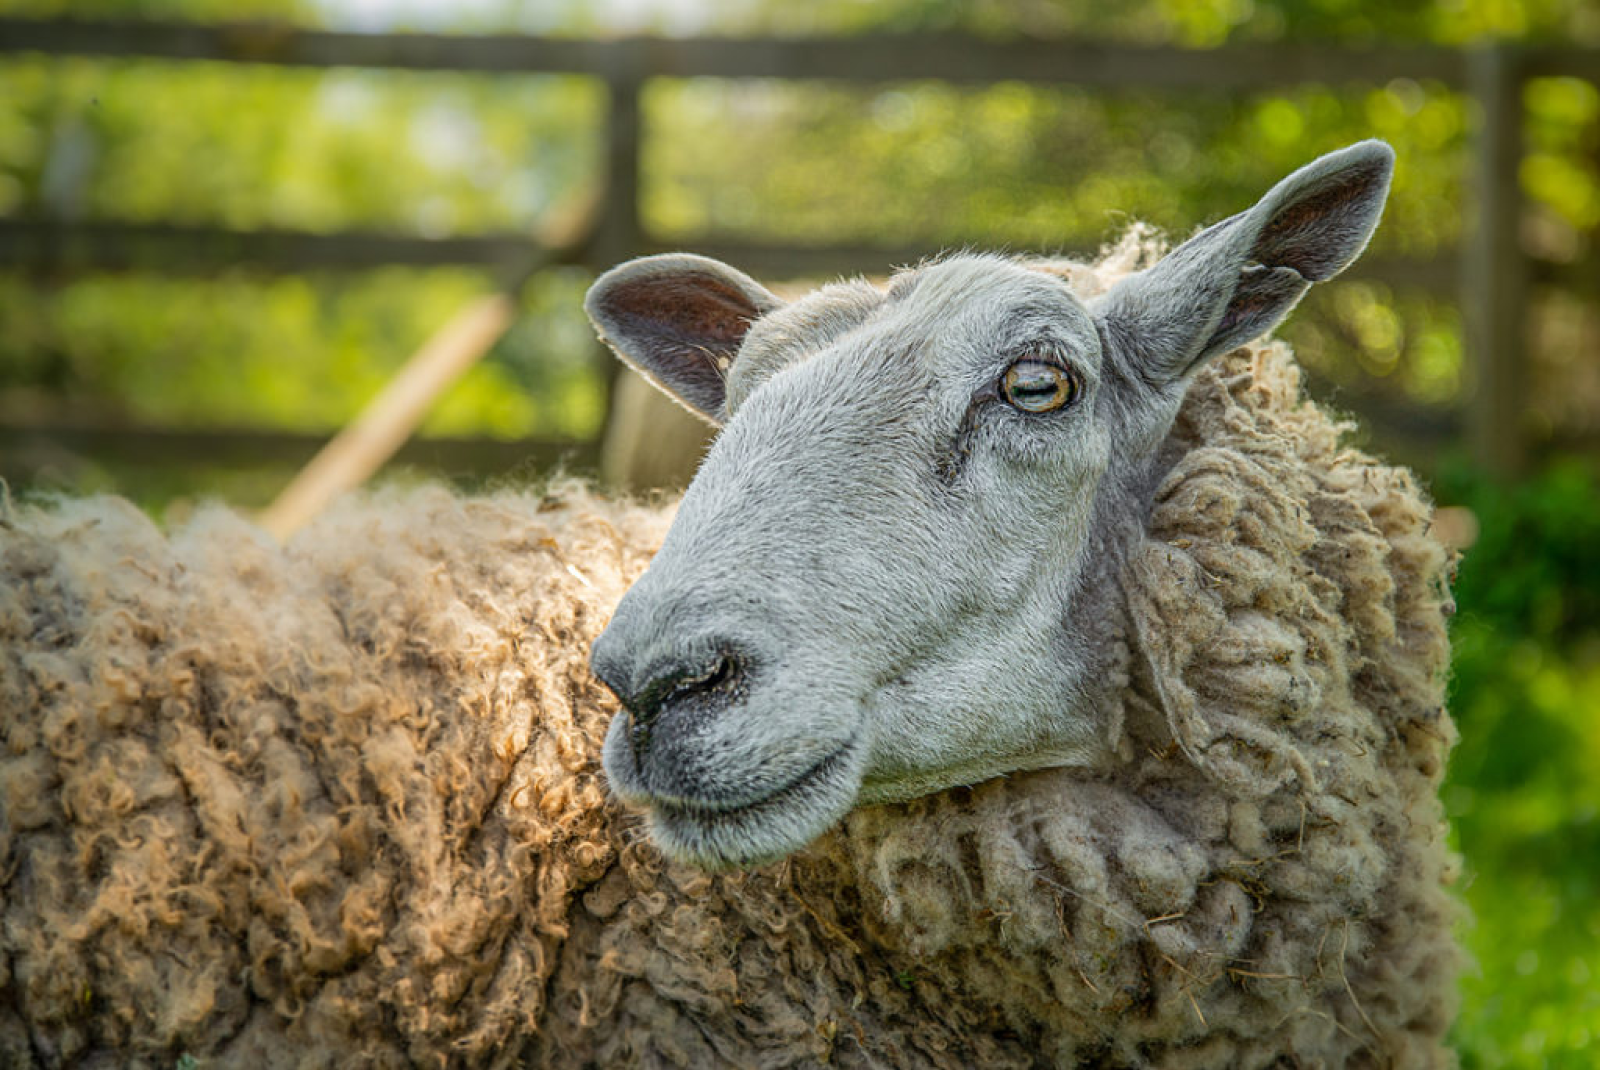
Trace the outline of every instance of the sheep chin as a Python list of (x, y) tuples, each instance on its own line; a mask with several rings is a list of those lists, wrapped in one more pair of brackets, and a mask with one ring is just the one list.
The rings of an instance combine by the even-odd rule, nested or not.
[(713, 872), (751, 868), (779, 860), (803, 848), (829, 830), (855, 806), (868, 749), (856, 737), (795, 780), (758, 801), (736, 809), (711, 809), (657, 799), (648, 806), (651, 840), (672, 860)]

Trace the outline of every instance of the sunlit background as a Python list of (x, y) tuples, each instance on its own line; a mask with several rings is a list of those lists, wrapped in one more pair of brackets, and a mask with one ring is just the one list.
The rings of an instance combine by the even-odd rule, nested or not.
[[(1600, 1063), (1600, 124), (1600, 7), (1591, 0), (1118, 0), (77, 0), (0, 0), (0, 471), (13, 495), (117, 491), (171, 524), (207, 497), (255, 510), (272, 502), (328, 436), (351, 423), (428, 341), (499, 292), (512, 311), (377, 479), (449, 479), (466, 488), (537, 482), (557, 463), (637, 489), (655, 481), (606, 430), (624, 392), (579, 310), (596, 269), (635, 253), (681, 247), (721, 255), (776, 283), (887, 267), (945, 246), (1089, 254), (1139, 220), (1177, 236), (1245, 206), (1301, 162), (1362, 137), (1384, 137), (1399, 153), (1393, 196), (1373, 247), (1349, 280), (1320, 287), (1285, 328), (1316, 396), (1360, 420), (1352, 440), (1415, 465), (1446, 510), (1443, 534), (1461, 548), (1452, 707), (1462, 735), (1445, 795), (1464, 860), (1460, 890), (1473, 915), (1462, 934), (1474, 957), (1454, 1038), (1466, 1067), (1589, 1067)], [(741, 78), (695, 76), (694, 50), (671, 52), (673, 77), (596, 66), (585, 47), (641, 34), (684, 48), (706, 38), (873, 38), (890, 69), (916, 69), (918, 47), (1050, 50), (1091, 67), (1096, 48), (1123, 58), (1114, 76), (1022, 81), (1000, 61), (981, 78), (813, 79), (797, 60), (764, 70), (753, 45)], [(293, 29), (540, 37), (558, 74), (285, 64)], [(221, 52), (173, 58), (183, 24), (238, 23)], [(1241, 75), (1180, 86), (1174, 62), (1197, 51)], [(92, 48), (61, 20), (156, 20), (147, 33), (125, 24)]]

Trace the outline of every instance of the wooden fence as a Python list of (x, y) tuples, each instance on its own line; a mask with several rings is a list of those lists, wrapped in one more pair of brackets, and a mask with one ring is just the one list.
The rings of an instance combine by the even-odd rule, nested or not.
[[(0, 18), (0, 52), (219, 61), (312, 68), (355, 67), (510, 74), (567, 73), (602, 79), (609, 90), (605, 151), (606, 182), (588, 228), (555, 244), (512, 233), (432, 238), (368, 231), (323, 234), (116, 222), (0, 218), (0, 268), (51, 274), (120, 269), (202, 274), (235, 263), (269, 271), (409, 265), (472, 265), (497, 271), (511, 291), (541, 264), (581, 264), (595, 269), (666, 247), (640, 220), (641, 89), (650, 78), (702, 77), (819, 80), (866, 84), (923, 79), (970, 85), (1007, 81), (1126, 90), (1260, 91), (1306, 84), (1371, 85), (1402, 77), (1430, 81), (1470, 95), (1482, 117), (1473, 148), (1476, 218), (1456, 251), (1433, 258), (1365, 258), (1352, 273), (1460, 301), (1475, 388), (1463, 411), (1441, 415), (1374, 398), (1348, 400), (1380, 427), (1416, 440), (1465, 435), (1479, 461), (1500, 472), (1516, 471), (1531, 448), (1524, 423), (1525, 310), (1533, 283), (1600, 290), (1600, 261), (1563, 265), (1531, 261), (1518, 241), (1524, 83), (1535, 76), (1571, 76), (1600, 81), (1600, 49), (1497, 44), (1469, 51), (1422, 46), (1335, 47), (1285, 44), (1239, 46), (1203, 51), (1065, 41), (988, 41), (948, 35), (872, 35), (835, 39), (655, 39), (578, 40), (532, 37), (320, 32), (271, 23), (208, 25), (139, 21)], [(872, 271), (937, 250), (923, 247), (801, 246), (719, 240), (691, 242), (696, 250), (770, 277)], [(184, 437), (153, 433), (147, 451)], [(93, 429), (61, 429), (64, 437), (95, 438)], [(0, 427), (0, 445), (24, 432)]]

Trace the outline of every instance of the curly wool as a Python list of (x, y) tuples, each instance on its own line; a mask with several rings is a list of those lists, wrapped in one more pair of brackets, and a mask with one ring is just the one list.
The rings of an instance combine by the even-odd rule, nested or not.
[(1421, 1067), (1454, 1064), (1441, 1041), (1454, 1012), (1456, 906), (1445, 890), (1455, 874), (1437, 789), (1455, 730), (1442, 704), (1446, 668), (1447, 554), (1427, 534), (1431, 513), (1410, 475), (1340, 446), (1340, 427), (1312, 405), (1298, 402), (1298, 372), (1281, 344), (1235, 352), (1195, 382), (1168, 445), (1176, 459), (1124, 577), (1129, 655), (1119, 764), (1096, 774), (1052, 769), (886, 810), (857, 812), (834, 844), (873, 889), (865, 922), (880, 943), (900, 950), (961, 991), (994, 993), (1005, 1025), (1030, 1034), (1056, 1065), (1204, 1067)]
[(1172, 467), (1124, 576), (1126, 677), (1115, 768), (1026, 773), (900, 805), (860, 809), (806, 852), (762, 871), (712, 876), (666, 863), (606, 794), (598, 754), (615, 702), (587, 673), (587, 647), (664, 535), (671, 511), (605, 501), (578, 487), (465, 499), (436, 488), (352, 497), (282, 549), (244, 520), (215, 507), (166, 537), (126, 502), (101, 498), (20, 510), (0, 521), (0, 1057), (4, 1066), (170, 1065), (187, 1054), (203, 1066), (787, 1065), (1301, 1067), (1444, 1065), (1455, 967), (1450, 857), (1436, 791), (1454, 728), (1443, 709), (1447, 557), (1427, 535), (1429, 508), (1409, 475), (1340, 446), (1341, 426), (1302, 400), (1288, 350), (1269, 344), (1235, 352), (1198, 377), (1167, 445)]

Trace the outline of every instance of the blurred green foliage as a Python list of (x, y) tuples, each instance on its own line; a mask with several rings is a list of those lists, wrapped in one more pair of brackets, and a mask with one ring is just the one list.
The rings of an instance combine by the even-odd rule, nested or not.
[[(505, 78), (361, 71), (310, 72), (259, 67), (23, 57), (0, 65), (0, 214), (331, 230), (348, 226), (382, 227), (426, 235), (537, 228), (577, 196), (596, 170), (604, 90), (579, 78)], [(0, 418), (186, 427), (228, 425), (326, 431), (346, 423), (425, 339), (492, 281), (472, 271), (442, 270), (267, 278), (236, 272), (210, 278), (111, 276), (59, 280), (0, 273)], [(579, 309), (586, 276), (561, 271), (542, 273), (523, 292), (520, 324), (438, 404), (422, 430), (426, 434), (591, 438), (599, 431), (605, 371)]]
[[(1406, 80), (1355, 92), (1316, 87), (1249, 96), (1195, 92), (1176, 110), (1169, 94), (1058, 89), (1003, 82), (983, 89), (916, 83), (871, 90), (774, 81), (745, 85), (705, 79), (657, 85), (648, 100), (647, 215), (659, 230), (674, 237), (729, 230), (775, 240), (964, 241), (974, 239), (1024, 248), (1093, 249), (1133, 218), (1181, 236), (1204, 222), (1237, 212), (1285, 174), (1319, 153), (1374, 135), (1392, 142), (1401, 162), (1375, 249), (1426, 254), (1451, 246), (1459, 239), (1466, 127), (1463, 103), (1451, 92)], [(836, 181), (839, 160), (855, 160), (860, 182)]]
[[(1086, 253), (1138, 218), (1177, 236), (1235, 210), (1309, 156), (1363, 136), (1384, 136), (1402, 159), (1375, 253), (1445, 254), (1460, 238), (1473, 110), (1454, 92), (1406, 79), (1369, 87), (1306, 86), (1278, 93), (1104, 93), (1003, 83), (978, 88), (911, 83), (877, 87), (691, 79), (654, 82), (646, 94), (644, 221), (660, 238), (687, 246), (721, 235), (798, 242), (965, 243)], [(326, 229), (372, 226), (425, 235), (537, 229), (598, 186), (605, 97), (599, 84), (575, 77), (507, 77), (22, 57), (0, 61), (0, 214)], [(442, 271), (275, 280), (234, 273), (196, 285), (128, 279), (49, 280), (0, 274), (0, 419), (46, 414), (194, 426), (228, 424), (331, 429), (348, 420), (421, 340), (490, 280)], [(602, 33), (619, 29), (741, 33), (957, 30), (996, 36), (1064, 33), (1195, 46), (1278, 39), (1459, 41), (1484, 32), (1538, 39), (1600, 33), (1588, 2), (1449, 0), (1385, 7), (1346, 0), (1143, 0), (1115, 6), (1072, 0), (985, 3), (727, 0), (723, 3), (370, 0), (162, 0), (0, 0), (0, 9), (30, 13), (141, 14), (202, 19), (273, 15), (336, 26)], [(1450, 406), (1473, 390), (1453, 305), (1409, 290), (1353, 281), (1325, 288), (1285, 330), (1322, 388)], [(444, 401), (428, 432), (546, 437), (594, 434), (606, 368), (564, 304), (533, 294), (517, 341), (503, 345)], [(1543, 79), (1528, 85), (1529, 151), (1524, 168), (1533, 245), (1555, 260), (1585, 256), (1600, 218), (1600, 95), (1580, 79)], [(1571, 389), (1533, 389), (1539, 429), (1600, 420), (1599, 383), (1576, 405)]]
[(1465, 983), (1465, 1005), (1455, 1033), (1468, 1067), (1591, 1067), (1600, 1044), (1600, 555), (1600, 467), (1574, 460), (1514, 486), (1497, 485), (1459, 463), (1442, 469), (1434, 488), (1441, 499), (1469, 506), (1481, 525), (1478, 539), (1464, 556), (1454, 588), (1459, 610), (1452, 630), (1454, 675), (1450, 703), (1460, 734), (1444, 795), (1465, 861), (1464, 894), (1475, 916), (1465, 939), (1478, 964)]
[(387, 225), (430, 235), (536, 225), (546, 211), (592, 174), (596, 164), (605, 92), (587, 79), (558, 76), (497, 78), (459, 74), (340, 70), (324, 72), (242, 65), (20, 57), (0, 66), (0, 213), (34, 212), (145, 221), (218, 223), (236, 227), (285, 226), (324, 231), (346, 226)]
[[(468, 302), (489, 289), (489, 280), (469, 270), (388, 270), (355, 276), (203, 279), (111, 275), (54, 287), (0, 277), (0, 356), (12, 380), (0, 396), (0, 417), (19, 412), (31, 419), (181, 427), (255, 426), (314, 431), (340, 426), (389, 379), (399, 362)], [(593, 335), (581, 313), (581, 297), (590, 280), (580, 271), (542, 272), (523, 290), (519, 323), (437, 403), (421, 430), (426, 434), (587, 439), (597, 433), (603, 416), (599, 372), (590, 356)]]
[[(1006, 84), (975, 88), (913, 83), (877, 87), (694, 79), (653, 82), (646, 94), (644, 222), (658, 237), (687, 246), (721, 235), (795, 242), (963, 243), (1088, 252), (1138, 218), (1176, 235), (1236, 210), (1309, 156), (1367, 135), (1395, 143), (1402, 163), (1375, 253), (1444, 254), (1460, 240), (1473, 109), (1441, 86), (1401, 79), (1379, 86), (1308, 86), (1271, 94), (1100, 92)], [(0, 214), (324, 229), (371, 225), (424, 235), (537, 229), (598, 186), (605, 99), (599, 84), (575, 77), (511, 77), (18, 57), (0, 63)], [(440, 271), (282, 280), (229, 275), (192, 286), (127, 279), (48, 280), (0, 275), (0, 418), (56, 413), (192, 426), (237, 423), (328, 430), (350, 419), (386, 376), (484, 280)], [(1461, 41), (1487, 32), (1539, 40), (1600, 34), (1585, 0), (1446, 0), (1384, 7), (1352, 0), (1142, 0), (1114, 6), (1064, 0), (972, 3), (834, 0), (791, 6), (766, 0), (545, 2), (392, 0), (73, 0), (0, 0), (0, 9), (29, 13), (138, 14), (204, 19), (273, 15), (332, 26), (606, 33), (620, 29), (734, 33), (956, 30), (994, 36), (1067, 34), (1194, 46), (1281, 39)], [(1352, 281), (1325, 288), (1285, 330), (1322, 388), (1453, 405), (1473, 390), (1452, 305), (1409, 290)], [(536, 294), (526, 302), (523, 330), (448, 396), (428, 432), (547, 437), (595, 432), (605, 368), (567, 307)], [(1537, 251), (1560, 260), (1587, 254), (1600, 216), (1600, 97), (1588, 81), (1546, 78), (1528, 85), (1529, 147), (1523, 177)], [(1540, 428), (1587, 419), (1568, 390), (1534, 389)]]
[[(1468, 154), (1479, 118), (1470, 102), (1438, 85), (1410, 80), (1237, 95), (912, 83), (874, 87), (685, 78), (647, 86), (642, 211), (651, 231), (686, 248), (719, 235), (792, 242), (971, 243), (1022, 249), (1090, 251), (1138, 218), (1178, 236), (1249, 203), (1278, 177), (1318, 153), (1367, 135), (1391, 140), (1401, 160), (1375, 254), (1448, 255), (1469, 217)], [(495, 230), (534, 232), (599, 184), (605, 92), (584, 78), (294, 70), (213, 64), (0, 57), (0, 215), (334, 230), (358, 225), (429, 235)], [(1466, 1067), (1591, 1067), (1600, 1043), (1600, 492), (1595, 464), (1572, 462), (1505, 487), (1456, 462), (1434, 470), (1438, 501), (1471, 508), (1482, 529), (1459, 569), (1452, 706), (1462, 734), (1445, 795), (1464, 857), (1463, 893), (1476, 919), (1464, 936), (1476, 963), (1455, 1035)], [(0, 419), (328, 431), (347, 422), (422, 341), (493, 282), (478, 272), (442, 269), (268, 278), (232, 271), (205, 278), (0, 276)], [(1472, 43), (1495, 39), (1600, 45), (1600, 7), (1591, 0), (1126, 0), (455, 0), (0, 0), (7, 14), (137, 15), (204, 20), (267, 17), (338, 28), (571, 34), (958, 31), (996, 38), (1070, 36), (1194, 47), (1273, 41)], [(1456, 305), (1405, 286), (1354, 280), (1318, 288), (1284, 331), (1325, 396), (1459, 406), (1474, 390)], [(584, 272), (541, 273), (523, 294), (519, 323), (436, 407), (427, 434), (590, 438), (600, 427), (605, 366), (579, 311)], [(1559, 263), (1594, 256), (1600, 225), (1600, 88), (1580, 78), (1540, 78), (1526, 85), (1523, 241), (1533, 255)], [(1529, 426), (1547, 432), (1600, 429), (1600, 312), (1593, 295), (1549, 290), (1533, 294)], [(99, 456), (50, 477), (70, 489), (124, 489), (156, 512), (205, 492), (247, 505), (264, 503), (290, 474), (278, 464), (224, 467), (204, 460), (170, 471)]]

